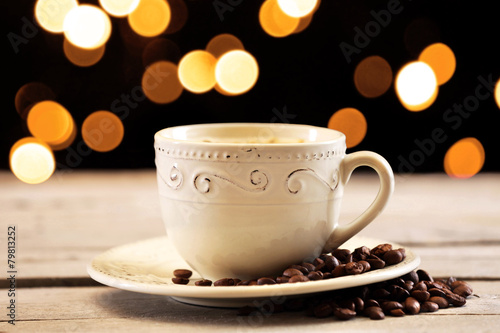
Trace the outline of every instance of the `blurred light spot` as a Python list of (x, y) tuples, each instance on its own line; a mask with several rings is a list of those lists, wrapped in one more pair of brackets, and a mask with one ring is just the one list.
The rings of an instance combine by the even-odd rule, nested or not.
[(50, 32), (57, 33), (63, 32), (63, 26), (64, 20), (68, 12), (72, 9), (78, 6), (78, 2), (75, 0), (37, 0), (35, 7), (35, 18), (42, 28)]
[(259, 68), (256, 59), (249, 53), (243, 50), (233, 50), (222, 55), (218, 60), (215, 69), (215, 78), (220, 88), (229, 94), (241, 94), (246, 92), (254, 86), (259, 76)]
[(140, 0), (99, 0), (100, 4), (105, 11), (111, 15), (117, 17), (124, 17), (128, 15), (137, 8), (138, 4), (139, 4)]
[(86, 49), (80, 48), (72, 44), (67, 40), (65, 38), (63, 45), (64, 54), (68, 60), (72, 63), (77, 66), (84, 67), (88, 67), (93, 65), (100, 61), (104, 54), (106, 48), (105, 44), (97, 48), (93, 49)]
[(179, 98), (183, 90), (183, 87), (180, 82), (177, 74), (178, 72), (178, 67), (174, 63), (167, 61), (159, 61), (149, 66), (145, 71), (142, 78), (142, 88), (148, 99), (155, 103), (162, 104), (170, 103)]
[(49, 179), (55, 170), (55, 161), (54, 156), (49, 146), (40, 140), (32, 137), (29, 137), (18, 140), (12, 147), (9, 155), (10, 166), (11, 170), (16, 177), (22, 181), (29, 184), (39, 184)]
[(101, 8), (91, 5), (80, 5), (69, 11), (64, 21), (64, 34), (68, 41), (81, 48), (88, 49), (94, 49), (103, 46), (109, 39), (111, 32), (111, 22), (107, 14)]
[(267, 0), (261, 4), (259, 15), (259, 21), (262, 28), (265, 32), (271, 36), (276, 37), (285, 37), (295, 32), (298, 27), (300, 22), (300, 18), (290, 16), (284, 13), (279, 6), (277, 0)]
[(498, 107), (500, 108), (500, 79), (499, 79), (496, 84), (494, 92), (494, 97)]
[(458, 141), (449, 148), (445, 155), (444, 162), (444, 167), (445, 171), (450, 177), (461, 178), (469, 178), (475, 175), (482, 169), (485, 159), (485, 151), (480, 141), (472, 137), (468, 137)]
[(187, 21), (189, 15), (188, 8), (183, 0), (168, 0), (168, 4), (170, 8), (171, 14), (170, 22), (165, 32), (167, 34), (171, 34), (175, 33), (179, 31), (183, 28)]
[(108, 111), (96, 111), (89, 115), (83, 122), (81, 131), (84, 142), (92, 149), (99, 152), (107, 152), (116, 148), (122, 141), (124, 134), (124, 127), (119, 117), (113, 113)]
[(344, 108), (335, 112), (330, 118), (328, 124), (328, 128), (336, 130), (341, 132), (346, 135), (346, 144), (347, 148), (351, 148), (359, 144), (364, 138), (367, 132), (367, 123), (366, 119), (362, 113), (358, 110), (354, 108)]
[(400, 100), (404, 107), (411, 111), (420, 111), (426, 109), (433, 103), (437, 96), (438, 90), (437, 80), (433, 70), (428, 64), (419, 61), (415, 61), (404, 66), (399, 72), (396, 77), (395, 83), (396, 87), (396, 91)]
[(212, 54), (216, 58), (218, 58), (225, 53), (232, 50), (244, 50), (244, 46), (240, 39), (233, 35), (225, 33), (226, 34), (220, 34), (212, 38), (209, 42), (206, 47), (206, 51)]
[(440, 27), (433, 20), (426, 18), (419, 18), (414, 20), (409, 24), (407, 26), (404, 33), (404, 40), (405, 46), (408, 51), (412, 57), (417, 58), (424, 48), (431, 44), (439, 42), (441, 40), (440, 33)]
[(50, 87), (43, 83), (37, 82), (31, 82), (22, 86), (17, 92), (15, 98), (15, 107), (20, 116), (24, 120), (26, 120), (29, 112), (33, 105), (39, 102), (46, 100), (55, 100), (56, 96)]
[(454, 54), (452, 50), (446, 45), (442, 43), (435, 43), (430, 45), (423, 50), (419, 57), (419, 61), (425, 62), (433, 69), (436, 76), (438, 85), (441, 85), (447, 82), (453, 75), (455, 71), (456, 67), (456, 59)]
[(132, 29), (138, 34), (145, 37), (154, 37), (164, 32), (167, 28), (171, 19), (171, 12), (169, 4), (164, 0), (141, 0), (138, 6), (128, 17), (128, 21)]
[(293, 30), (293, 34), (297, 34), (305, 30), (310, 24), (312, 22), (313, 16), (314, 15), (310, 14), (309, 15), (302, 17), (301, 17), (298, 25), (294, 31)]
[(41, 140), (49, 145), (54, 150), (59, 150), (67, 148), (71, 144), (74, 139), (75, 123), (70, 113), (61, 105), (54, 101), (47, 100), (45, 101), (39, 102), (32, 107), (27, 118), (27, 123), (30, 133), (36, 138)]
[(392, 83), (393, 72), (388, 62), (383, 58), (379, 56), (369, 56), (361, 61), (356, 67), (354, 74), (354, 83), (359, 93), (363, 96), (369, 98), (374, 98), (383, 95), (390, 87)]
[(298, 18), (306, 16), (313, 12), (317, 5), (318, 0), (277, 0), (278, 5), (283, 12), (289, 16)]
[(142, 55), (142, 60), (144, 67), (147, 67), (155, 62), (163, 60), (167, 60), (176, 63), (180, 60), (181, 56), (181, 52), (177, 44), (170, 39), (162, 38), (155, 38), (148, 43), (144, 49)]
[(188, 90), (194, 93), (203, 93), (212, 89), (215, 84), (215, 70), (216, 58), (209, 52), (202, 50), (196, 50), (188, 53), (180, 60), (178, 70), (179, 79), (183, 86)]

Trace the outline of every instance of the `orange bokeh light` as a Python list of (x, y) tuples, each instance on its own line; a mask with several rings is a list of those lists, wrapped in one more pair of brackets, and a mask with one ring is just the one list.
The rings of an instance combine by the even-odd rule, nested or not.
[(103, 46), (108, 40), (111, 34), (111, 22), (109, 16), (99, 7), (92, 5), (80, 5), (70, 10), (65, 17), (63, 27), (65, 36), (67, 40), (76, 46), (85, 49), (94, 49)]
[(438, 85), (441, 85), (447, 82), (453, 75), (455, 71), (456, 67), (456, 59), (454, 54), (452, 50), (446, 45), (442, 43), (434, 43), (425, 48), (421, 53), (418, 60), (426, 63), (432, 68), (435, 73)]
[(267, 0), (261, 4), (259, 15), (259, 21), (262, 28), (267, 34), (273, 37), (285, 37), (295, 32), (299, 26), (300, 22), (300, 18), (296, 17), (292, 17), (284, 13), (278, 4), (277, 0)]
[(63, 26), (64, 20), (68, 12), (72, 9), (78, 6), (78, 2), (75, 0), (37, 0), (34, 13), (37, 21), (44, 30), (54, 33), (60, 33), (64, 30)]
[(94, 65), (99, 62), (104, 55), (106, 47), (105, 45), (94, 49), (83, 49), (76, 46), (71, 43), (65, 39), (63, 43), (63, 50), (66, 57), (71, 63), (77, 66), (82, 67), (89, 67)]
[(295, 17), (299, 18), (304, 17), (312, 13), (316, 8), (318, 4), (318, 0), (276, 0), (281, 10), (287, 15), (291, 17)]
[(215, 67), (217, 60), (211, 53), (203, 50), (195, 50), (188, 53), (180, 60), (178, 68), (178, 76), (180, 81), (184, 88), (194, 93), (204, 93), (214, 88), (216, 82), (215, 77)]
[(159, 104), (165, 104), (170, 103), (178, 99), (182, 93), (183, 88), (177, 74), (178, 70), (177, 65), (171, 62), (162, 60), (155, 62), (149, 66), (145, 71), (142, 78), (142, 88), (147, 98), (153, 102)]
[(367, 131), (367, 122), (365, 117), (358, 109), (347, 107), (349, 108), (344, 108), (337, 111), (330, 117), (328, 124), (328, 128), (332, 129), (337, 130), (345, 134), (346, 138), (346, 144), (347, 148), (351, 148), (358, 145), (363, 140), (366, 135)]
[(500, 108), (500, 78), (495, 85), (494, 96), (495, 100), (498, 107)]
[(111, 15), (117, 17), (124, 17), (128, 15), (137, 8), (138, 5), (141, 0), (98, 0), (102, 8)]
[(468, 137), (458, 141), (451, 146), (446, 153), (444, 159), (444, 170), (450, 177), (459, 178), (470, 178), (479, 172), (483, 167), (485, 159), (485, 151), (480, 141), (472, 137)]
[(364, 59), (356, 66), (354, 74), (354, 83), (359, 93), (363, 96), (369, 98), (374, 98), (383, 95), (390, 87), (392, 83), (393, 73), (390, 65), (385, 59), (376, 55), (374, 56), (370, 56)]
[(164, 0), (141, 0), (136, 9), (128, 15), (128, 21), (133, 31), (144, 37), (152, 37), (162, 34), (167, 28), (171, 19), (171, 10), (169, 4)]
[(429, 65), (420, 61), (416, 61), (406, 64), (398, 73), (395, 80), (396, 92), (401, 103), (405, 108), (411, 111), (421, 111), (429, 107), (436, 100), (438, 93), (438, 87), (435, 73)]
[(215, 76), (218, 87), (229, 95), (236, 95), (245, 93), (255, 85), (259, 75), (259, 67), (255, 58), (249, 53), (243, 50), (233, 50), (222, 55), (217, 61), (215, 69)]
[(229, 51), (238, 49), (240, 50), (244, 50), (244, 46), (240, 39), (233, 35), (225, 33), (226, 34), (220, 34), (212, 38), (209, 42), (206, 47), (206, 51), (212, 54), (216, 58), (218, 58), (225, 53)]
[(55, 170), (56, 165), (54, 156), (50, 147), (45, 143), (43, 141), (33, 137), (27, 137), (17, 141), (11, 148), (9, 156), (9, 162), (11, 170), (18, 179), (29, 184), (39, 184), (49, 179)]
[(81, 130), (84, 142), (92, 149), (99, 152), (108, 152), (118, 147), (122, 140), (124, 135), (124, 127), (119, 117), (113, 113), (108, 111), (96, 111), (89, 115), (83, 122)]

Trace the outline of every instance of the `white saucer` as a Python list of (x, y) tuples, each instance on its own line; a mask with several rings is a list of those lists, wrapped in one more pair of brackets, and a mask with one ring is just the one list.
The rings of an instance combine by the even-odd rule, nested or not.
[[(222, 307), (239, 307), (249, 304), (258, 299), (299, 295), (359, 286), (383, 281), (401, 276), (417, 268), (420, 263), (420, 257), (413, 253), (410, 249), (406, 248), (406, 259), (401, 263), (376, 270), (357, 275), (339, 277), (325, 280), (296, 283), (256, 286), (208, 287), (195, 286), (194, 282), (201, 277), (194, 272), (189, 285), (179, 285), (172, 283), (173, 271), (180, 268), (191, 269), (179, 255), (170, 243), (167, 237), (160, 237), (115, 247), (95, 257), (87, 268), (88, 273), (94, 280), (109, 286), (125, 290), (144, 293), (170, 296), (181, 302), (198, 305)], [(391, 243), (394, 247), (398, 248), (403, 246), (390, 242), (361, 237), (354, 237), (340, 247), (352, 250), (364, 245), (370, 248), (383, 243)]]

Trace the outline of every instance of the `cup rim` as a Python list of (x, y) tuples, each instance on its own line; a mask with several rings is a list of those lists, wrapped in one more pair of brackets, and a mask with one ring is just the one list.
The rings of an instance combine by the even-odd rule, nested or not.
[[(259, 123), (251, 122), (247, 123), (241, 122), (229, 122), (227, 123), (203, 123), (182, 125), (167, 127), (160, 130), (155, 133), (154, 138), (157, 143), (161, 141), (182, 144), (186, 144), (199, 145), (205, 147), (238, 147), (244, 145), (250, 145), (254, 147), (270, 147), (281, 148), (299, 146), (313, 146), (333, 144), (341, 141), (345, 142), (345, 134), (339, 131), (325, 127), (305, 124), (277, 123)], [(232, 142), (219, 142), (196, 140), (192, 140), (184, 138), (175, 137), (176, 134), (185, 134), (188, 129), (205, 128), (209, 129), (222, 128), (228, 128), (239, 129), (248, 128), (285, 129), (297, 129), (308, 130), (313, 135), (324, 138), (316, 141), (296, 142)]]

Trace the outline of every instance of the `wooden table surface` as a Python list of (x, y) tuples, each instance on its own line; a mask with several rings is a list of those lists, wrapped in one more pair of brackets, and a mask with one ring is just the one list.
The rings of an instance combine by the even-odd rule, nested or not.
[[(248, 331), (271, 332), (347, 331), (378, 332), (499, 332), (500, 321), (500, 174), (480, 174), (465, 180), (452, 179), (442, 174), (397, 175), (394, 195), (384, 212), (359, 235), (398, 243), (410, 248), (421, 257), (420, 267), (435, 277), (457, 277), (470, 283), (475, 291), (464, 307), (443, 309), (436, 312), (375, 321), (360, 316), (343, 322), (332, 318), (319, 319), (287, 312), (257, 318), (237, 316), (236, 310), (185, 305), (165, 296), (137, 293), (100, 285), (89, 277), (85, 268), (93, 257), (112, 247), (163, 235), (164, 229), (159, 210), (154, 170), (124, 171), (83, 171), (71, 170), (54, 176), (42, 185), (23, 184), (7, 171), (0, 171), (0, 288), (0, 332), (171, 332), (212, 331), (244, 332)], [(355, 172), (345, 191), (340, 223), (353, 219), (368, 205), (378, 190), (378, 179), (373, 173)], [(9, 225), (16, 225), (16, 317), (15, 326), (8, 323), (9, 289), (7, 234)]]

